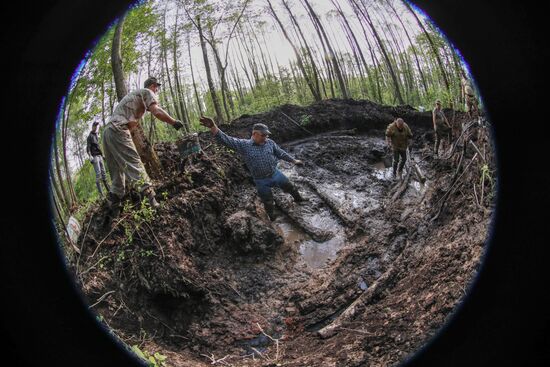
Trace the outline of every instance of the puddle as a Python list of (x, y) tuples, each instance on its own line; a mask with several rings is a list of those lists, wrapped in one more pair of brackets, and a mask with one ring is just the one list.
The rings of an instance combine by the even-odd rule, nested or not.
[(337, 252), (346, 242), (345, 236), (341, 235), (337, 235), (325, 242), (320, 243), (310, 240), (301, 243), (299, 249), (301, 255), (304, 261), (309, 267), (317, 269), (325, 266), (330, 261), (336, 258)]
[[(379, 161), (371, 163), (364, 159), (360, 159), (356, 170), (339, 169), (340, 165), (344, 166), (358, 157), (354, 155), (334, 155), (334, 162), (330, 162), (325, 155), (319, 153), (319, 148), (327, 143), (309, 137), (306, 142), (297, 141), (288, 145), (289, 153), (306, 157), (316, 169), (299, 168), (281, 160), (279, 168), (284, 174), (297, 184), (303, 196), (308, 199), (308, 205), (291, 207), (293, 215), (300, 218), (306, 228), (306, 233), (286, 216), (277, 219), (276, 224), (282, 233), (286, 243), (296, 247), (308, 267), (318, 269), (335, 259), (339, 250), (346, 244), (345, 225), (350, 221), (368, 217), (370, 212), (380, 208), (384, 193), (387, 188), (386, 181), (392, 180), (391, 158), (384, 155), (381, 147)], [(356, 152), (355, 147), (359, 146), (369, 151), (382, 145), (380, 137), (368, 136), (357, 136), (352, 139), (334, 138), (334, 140), (346, 140), (345, 145), (352, 152)], [(332, 233), (332, 237), (322, 242), (319, 237), (311, 238), (309, 228)], [(425, 185), (413, 181), (415, 196), (421, 195), (425, 190)], [(300, 182), (302, 178), (310, 183)]]
[[(281, 230), (285, 242), (292, 245), (296, 245), (303, 261), (311, 268), (318, 269), (324, 267), (326, 263), (336, 258), (337, 252), (345, 243), (346, 238), (342, 233), (338, 233), (328, 241), (322, 242), (317, 242), (313, 240), (296, 225), (279, 217), (274, 224)], [(327, 220), (321, 216), (317, 215), (318, 223), (323, 219), (326, 225)], [(317, 226), (319, 228), (325, 226)]]
[(386, 164), (384, 162), (384, 161), (380, 161), (373, 164), (372, 165), (373, 169), (372, 174), (376, 179), (381, 180), (386, 180), (391, 179), (391, 166), (386, 168)]
[(275, 223), (282, 233), (285, 243), (292, 244), (298, 243), (303, 241), (309, 238), (309, 236), (296, 226), (290, 223), (285, 221), (280, 221), (280, 217), (276, 219)]

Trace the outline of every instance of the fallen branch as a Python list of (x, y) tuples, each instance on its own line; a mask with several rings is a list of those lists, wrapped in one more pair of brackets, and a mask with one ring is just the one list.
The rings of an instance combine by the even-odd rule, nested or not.
[(256, 323), (257, 326), (263, 335), (264, 335), (274, 342), (275, 342), (276, 348), (276, 354), (275, 361), (278, 361), (279, 359), (279, 339), (276, 339), (272, 337), (266, 333), (264, 331), (260, 325), (259, 323)]
[(472, 145), (481, 158), (483, 159), (484, 163), (486, 163), (486, 159), (485, 158), (475, 143), (471, 140), (469, 140), (469, 143), (472, 144)]
[(327, 231), (321, 230), (308, 224), (302, 217), (301, 215), (297, 215), (286, 208), (285, 207), (280, 199), (275, 195), (274, 200), (280, 210), (284, 213), (299, 227), (312, 238), (315, 242), (324, 242), (334, 237), (334, 233)]
[(361, 334), (373, 336), (377, 334), (374, 333), (371, 333), (361, 330), (354, 329), (342, 327), (339, 328), (342, 330), (346, 330), (361, 333)]
[(304, 179), (303, 182), (307, 184), (322, 200), (342, 221), (347, 227), (352, 227), (355, 225), (354, 221), (348, 218), (340, 209), (340, 204), (336, 203), (327, 195), (323, 192), (310, 180)]
[(153, 230), (149, 224), (150, 223), (145, 222), (145, 223), (151, 232), (157, 243), (161, 252), (163, 259), (165, 256), (163, 249), (163, 248), (160, 242), (156, 236)]
[(110, 257), (110, 254), (99, 259), (97, 262), (87, 269), (79, 274), (80, 277), (88, 272), (94, 268), (102, 261)]
[(453, 155), (454, 151), (458, 145), (458, 144), (464, 133), (470, 129), (476, 121), (471, 121), (462, 131), (458, 138), (453, 142), (450, 152), (444, 159), (448, 159)]
[(298, 123), (296, 121), (286, 114), (284, 112), (280, 111), (280, 113), (289, 119), (290, 121), (303, 130), (312, 135), (314, 135), (313, 133), (308, 130)]
[(416, 163), (411, 153), (409, 148), (407, 148), (407, 155), (409, 158), (407, 161), (410, 168), (411, 166), (414, 171), (420, 183), (425, 183), (426, 179), (426, 178), (422, 173), (419, 167)]
[(476, 185), (474, 181), (473, 186), (474, 196), (475, 198), (476, 206), (480, 207), (480, 203), (479, 203), (476, 190)]
[(317, 331), (318, 336), (324, 339), (335, 335), (345, 322), (351, 319), (355, 315), (366, 307), (375, 297), (379, 295), (394, 278), (400, 269), (396, 265), (400, 260), (409, 244), (408, 240), (403, 248), (403, 249), (386, 272), (382, 275), (366, 290), (345, 309), (332, 323)]
[(391, 202), (395, 202), (399, 197), (401, 197), (408, 187), (409, 179), (410, 181), (411, 172), (410, 170), (406, 173), (405, 177), (402, 181), (397, 188), (397, 190), (393, 195), (391, 199)]
[(128, 214), (126, 214), (115, 224), (107, 235), (100, 241), (96, 247), (96, 248), (92, 254), (89, 258), (93, 258), (97, 252), (102, 243), (110, 236), (118, 225), (130, 215)]
[(102, 295), (93, 305), (89, 306), (89, 310), (90, 309), (94, 307), (101, 302), (109, 295), (115, 292), (115, 290), (111, 290), (113, 291), (109, 291)]
[(442, 203), (441, 204), (437, 214), (431, 219), (432, 222), (436, 220), (438, 218), (442, 211), (443, 207), (451, 193), (455, 191), (461, 185), (456, 185), (456, 184), (464, 174), (476, 158), (477, 158), (478, 154), (476, 153), (472, 159), (464, 169), (462, 173), (455, 181), (451, 186), (447, 192), (441, 197), (435, 205), (436, 205), (440, 202)]

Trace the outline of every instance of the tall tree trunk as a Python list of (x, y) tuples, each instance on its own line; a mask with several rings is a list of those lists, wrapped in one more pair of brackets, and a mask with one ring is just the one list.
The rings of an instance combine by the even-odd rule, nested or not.
[[(62, 134), (62, 152), (63, 154), (62, 159), (65, 171), (67, 182), (68, 191), (72, 199), (73, 204), (76, 205), (78, 201), (76, 195), (72, 181), (70, 170), (68, 164), (67, 148), (68, 136), (68, 122), (70, 114), (71, 108), (70, 97), (71, 99), (71, 94), (69, 94), (66, 99), (63, 113), (62, 118), (62, 124), (61, 128)], [(78, 84), (75, 86), (75, 89)]]
[(228, 89), (225, 77), (225, 69), (222, 64), (218, 51), (217, 47), (215, 46), (215, 42), (213, 41), (213, 35), (210, 29), (210, 38), (212, 41), (209, 43), (213, 51), (215, 64), (218, 72), (218, 75), (220, 79), (222, 102), (226, 115), (227, 121), (231, 121), (231, 115), (229, 111), (228, 105), (227, 98)]
[(403, 3), (414, 17), (417, 23), (425, 35), (431, 47), (433, 53), (439, 66), (442, 77), (444, 81), (445, 87), (450, 94), (450, 87), (448, 79), (442, 62), (437, 48), (428, 32), (419, 18), (416, 13), (405, 0)]
[(401, 25), (404, 31), (411, 48), (415, 61), (416, 66), (424, 89), (424, 94), (428, 96), (428, 88), (425, 76), (422, 68), (420, 65), (418, 54), (416, 47), (409, 34), (408, 29), (403, 22), (396, 9), (393, 5), (390, 0), (386, 0), (388, 4), (394, 13), (397, 19)]
[(284, 26), (275, 12), (275, 11), (270, 1), (271, 0), (267, 0), (271, 13), (274, 18), (277, 22), (281, 29), (285, 37), (292, 47), (297, 59), (297, 63), (299, 68), (302, 73), (305, 80), (313, 96), (315, 101), (321, 101), (321, 97), (313, 82), (306, 71), (300, 53), (295, 46), (291, 40)]
[(61, 166), (59, 160), (59, 155), (58, 148), (59, 150), (57, 139), (57, 134), (54, 134), (54, 154), (55, 170), (61, 191), (62, 195), (61, 197), (67, 209), (70, 211), (73, 205), (70, 194), (67, 194), (67, 191), (65, 187), (62, 175)]
[(203, 59), (204, 61), (208, 84), (211, 96), (212, 102), (214, 106), (217, 121), (221, 123), (224, 122), (223, 116), (212, 78), (205, 41), (201, 25), (200, 17), (197, 17), (197, 25), (199, 33), (200, 43), (203, 55)]
[(184, 94), (182, 91), (178, 69), (179, 69), (177, 61), (177, 53), (178, 31), (178, 11), (176, 11), (176, 19), (174, 27), (173, 44), (173, 58), (174, 72), (174, 76), (176, 87), (180, 108), (182, 115), (181, 119), (184, 124), (184, 131), (189, 134), (190, 130), (190, 124)]
[(203, 111), (201, 102), (197, 89), (197, 85), (195, 79), (193, 68), (193, 63), (191, 55), (190, 38), (189, 34), (188, 32), (187, 37), (188, 53), (191, 73), (194, 92), (196, 101), (198, 108), (198, 110), (201, 116), (203, 115)]
[(356, 0), (349, 0), (355, 3), (358, 9), (369, 26), (376, 40), (384, 59), (394, 85), (395, 95), (400, 105), (405, 103), (401, 94), (398, 78), (395, 72), (391, 61), (388, 53), (366, 9), (363, 10), (357, 5)]
[[(139, 121), (131, 131), (131, 136), (137, 151), (143, 163), (147, 173), (151, 178), (156, 179), (160, 178), (161, 174), (161, 166), (158, 157), (147, 139)], [(113, 75), (115, 82), (117, 97), (119, 102), (128, 92), (125, 84), (124, 83), (125, 78), (122, 66), (121, 45), (122, 32), (124, 20), (123, 16), (119, 21), (116, 27), (112, 45), (112, 53), (111, 57), (112, 63)]]
[(337, 58), (322, 24), (319, 19), (317, 15), (307, 0), (301, 0), (303, 1), (312, 17), (317, 24), (321, 33), (323, 36), (330, 54), (331, 61), (341, 90), (342, 95), (345, 100), (350, 98), (347, 90), (341, 70)]
[(285, 0), (281, 0), (288, 13), (290, 17), (292, 22), (304, 44), (305, 49), (308, 57), (312, 67), (313, 77), (316, 93), (320, 96), (321, 94), (319, 84), (319, 77), (318, 68), (313, 57), (310, 46), (309, 46), (301, 28), (290, 8)]
[[(371, 77), (368, 69), (368, 65), (358, 40), (340, 6), (335, 0), (331, 0), (337, 11), (344, 26), (344, 28), (349, 37), (350, 46), (351, 46), (353, 50), (354, 56), (358, 65), (359, 74), (362, 79), (364, 79), (361, 68), (362, 64), (364, 70), (367, 75), (367, 79), (371, 81)], [(363, 91), (363, 82), (361, 82), (361, 88)], [(373, 93), (373, 98), (375, 95)], [(359, 61), (360, 58), (361, 63)]]

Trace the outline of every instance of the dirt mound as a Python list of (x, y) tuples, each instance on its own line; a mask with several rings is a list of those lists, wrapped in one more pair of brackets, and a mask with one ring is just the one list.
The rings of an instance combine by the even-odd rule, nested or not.
[[(328, 100), (305, 107), (285, 105), (261, 115), (243, 116), (220, 128), (232, 135), (248, 138), (253, 123), (267, 123), (277, 143), (307, 164), (300, 168), (281, 161), (280, 168), (297, 186), (306, 202), (294, 203), (290, 195), (275, 191), (278, 219), (269, 223), (243, 162), (230, 150), (215, 144), (209, 133), (198, 134), (204, 153), (181, 161), (175, 144), (162, 143), (155, 146), (166, 176), (155, 185), (161, 208), (155, 213), (136, 196), (128, 195), (127, 205), (109, 229), (101, 226), (106, 207), (101, 206), (89, 212), (78, 244), (82, 255), (69, 255), (69, 264), (91, 305), (124, 342), (167, 355), (170, 366), (205, 366), (215, 363), (244, 366), (267, 366), (279, 361), (288, 366), (342, 366), (395, 364), (421, 346), (447, 320), (479, 266), (491, 213), (489, 178), (475, 198), (465, 184), (479, 181), (480, 170), (493, 168), (491, 143), (479, 137), (474, 143), (455, 144), (447, 150), (448, 157), (434, 158), (431, 153), (431, 112), (420, 113), (409, 107), (380, 106), (368, 101)], [(410, 152), (411, 162), (402, 181), (392, 180), (384, 140), (384, 128), (396, 117), (403, 117), (416, 135)], [(458, 126), (466, 126), (471, 122), (464, 114), (445, 111)], [(416, 169), (428, 178), (423, 183)]]

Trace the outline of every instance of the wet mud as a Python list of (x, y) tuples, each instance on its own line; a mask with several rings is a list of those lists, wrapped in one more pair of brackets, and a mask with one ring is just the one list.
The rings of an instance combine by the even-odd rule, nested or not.
[[(147, 351), (164, 353), (170, 366), (205, 366), (213, 364), (239, 366), (393, 366), (422, 346), (446, 321), (465, 294), (480, 265), (492, 209), (478, 206), (462, 192), (450, 194), (436, 219), (432, 219), (455, 172), (450, 160), (431, 155), (431, 114), (418, 112), (409, 107), (385, 107), (366, 101), (329, 100), (306, 107), (286, 105), (261, 115), (244, 116), (221, 128), (233, 136), (248, 137), (254, 122), (268, 123), (274, 140), (306, 165), (299, 167), (282, 161), (279, 167), (299, 189), (305, 201), (296, 204), (290, 195), (275, 189), (276, 219), (270, 223), (245, 166), (234, 152), (216, 144), (208, 133), (198, 134), (204, 153), (180, 160), (176, 144), (159, 144), (155, 147), (163, 165), (165, 177), (154, 184), (161, 207), (153, 216), (140, 203), (140, 198), (129, 195), (126, 207), (107, 229), (100, 225), (106, 210), (104, 203), (88, 212), (79, 241), (82, 255), (69, 256), (69, 266), (88, 301), (118, 337), (130, 345), (137, 344)], [(384, 128), (396, 117), (403, 117), (414, 133), (410, 159), (427, 179), (424, 183), (409, 163), (401, 180), (392, 177), (391, 158), (384, 141)], [(468, 123), (467, 117), (457, 113), (460, 124)]]

